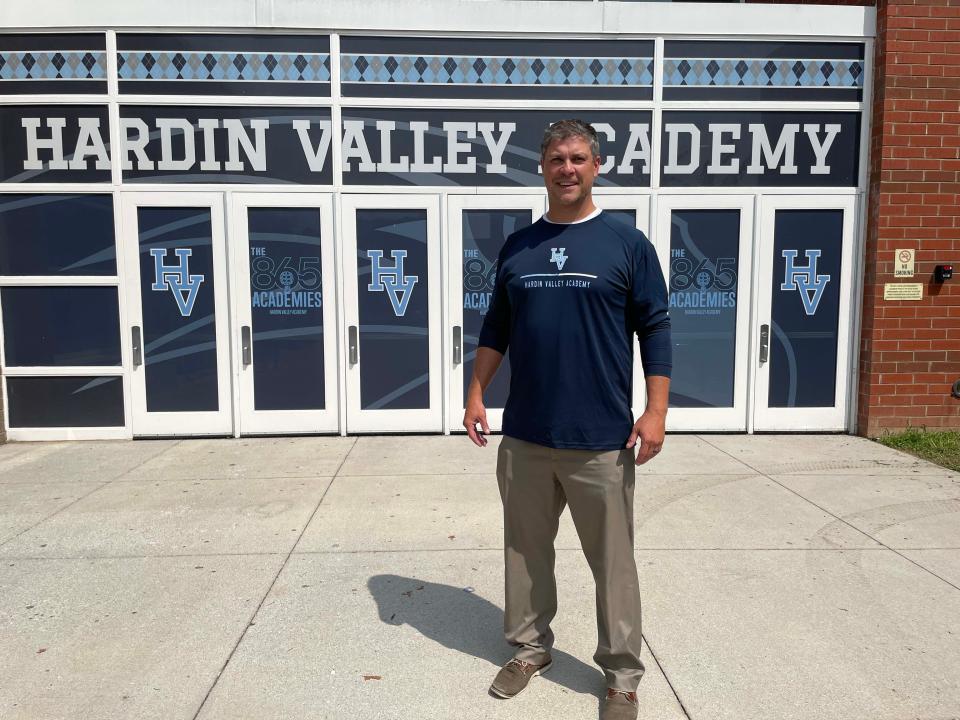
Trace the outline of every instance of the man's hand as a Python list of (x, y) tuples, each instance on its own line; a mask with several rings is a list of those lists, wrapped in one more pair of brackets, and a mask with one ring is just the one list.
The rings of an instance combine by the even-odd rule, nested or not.
[[(479, 346), (475, 357), (473, 375), (468, 389), (465, 413), (463, 424), (470, 438), (477, 446), (482, 447), (487, 446), (487, 441), (484, 435), (490, 432), (486, 416), (486, 409), (483, 402), (483, 390), (488, 386), (503, 358), (503, 354), (491, 348)], [(481, 428), (478, 432), (477, 423)]]
[(665, 425), (666, 413), (654, 411), (648, 409), (637, 421), (626, 444), (626, 448), (633, 448), (638, 438), (642, 441), (636, 459), (636, 465), (642, 465), (657, 455), (661, 450), (665, 436)]
[[(463, 423), (471, 440), (479, 447), (485, 447), (487, 444), (487, 439), (483, 436), (490, 433), (486, 415), (486, 409), (481, 399), (470, 397), (467, 403)], [(481, 430), (477, 430), (477, 423), (479, 423)]]

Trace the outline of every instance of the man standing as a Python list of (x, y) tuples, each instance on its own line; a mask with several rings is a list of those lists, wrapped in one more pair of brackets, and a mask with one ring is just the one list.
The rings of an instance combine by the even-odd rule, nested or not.
[[(524, 690), (531, 678), (550, 669), (553, 635), (549, 626), (557, 611), (554, 543), (562, 510), (567, 503), (596, 583), (598, 646), (594, 659), (604, 672), (608, 689), (601, 708), (601, 720), (634, 720), (637, 715), (636, 689), (645, 669), (641, 661), (641, 605), (633, 547), (634, 464), (644, 464), (659, 452), (664, 440), (671, 361), (670, 326), (664, 278), (653, 246), (642, 233), (608, 217), (595, 207), (591, 193), (601, 162), (596, 131), (581, 120), (562, 120), (547, 128), (541, 146), (541, 164), (549, 202), (548, 213), (536, 223), (511, 235), (500, 252), (494, 296), (482, 329), (463, 422), (472, 441), (484, 447), (488, 428), (482, 396), (509, 346), (511, 353), (511, 381), (497, 466), (498, 482), (504, 509), (505, 557), (505, 636), (516, 653), (492, 681), (491, 693), (507, 699)], [(631, 413), (633, 332), (639, 337), (647, 391), (647, 409), (635, 424)], [(639, 437), (641, 444), (635, 460), (633, 449)]]

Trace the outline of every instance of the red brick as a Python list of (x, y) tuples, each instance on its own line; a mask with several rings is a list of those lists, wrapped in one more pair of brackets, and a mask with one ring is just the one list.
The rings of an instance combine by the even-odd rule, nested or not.
[(936, 18), (912, 18), (913, 22), (911, 25), (905, 25), (905, 27), (920, 29), (926, 29), (935, 31), (942, 30), (953, 30), (946, 18)]
[(912, 384), (914, 379), (912, 374), (906, 373), (898, 373), (894, 374), (880, 375), (880, 384), (885, 385)]
[[(913, 52), (922, 53), (932, 53), (930, 61), (935, 63), (939, 62), (938, 58), (949, 52), (947, 43), (942, 42), (918, 41), (910, 43), (914, 46), (911, 48)], [(943, 64), (957, 64), (952, 62), (940, 63)]]
[(933, 384), (940, 383), (947, 383), (947, 375), (940, 373), (919, 373), (915, 376), (916, 382), (924, 382)]
[(887, 6), (889, 16), (918, 17), (929, 17), (933, 16), (930, 6), (918, 6), (899, 3), (892, 3)]
[[(960, 42), (960, 30), (948, 30), (940, 31), (937, 30), (928, 32), (929, 38), (931, 41), (940, 42)], [(924, 31), (916, 30), (906, 30), (902, 32), (912, 32), (919, 33)], [(922, 39), (918, 37), (915, 39)]]
[[(909, 137), (909, 145), (913, 147), (939, 147), (945, 144), (948, 138), (944, 138), (937, 136), (920, 136), (914, 135)], [(960, 138), (957, 138), (959, 145), (960, 143)]]
[(960, 408), (948, 406), (927, 406), (927, 416), (955, 416), (960, 415)]
[[(940, 52), (944, 54), (933, 54), (929, 56), (929, 61), (941, 65), (960, 65), (960, 55), (953, 53), (948, 53), (945, 48)], [(924, 49), (922, 50), (934, 53), (939, 51)], [(921, 51), (921, 48), (917, 47), (916, 50)], [(936, 44), (927, 44), (930, 45), (936, 46)]]
[(918, 351), (914, 352), (914, 358), (916, 361), (929, 362), (943, 361), (946, 359), (946, 355), (944, 351), (936, 350), (925, 350), (923, 351)]
[[(954, 18), (960, 19), (960, 5), (939, 5), (929, 7), (931, 17)], [(914, 13), (902, 13), (906, 15), (911, 15)]]

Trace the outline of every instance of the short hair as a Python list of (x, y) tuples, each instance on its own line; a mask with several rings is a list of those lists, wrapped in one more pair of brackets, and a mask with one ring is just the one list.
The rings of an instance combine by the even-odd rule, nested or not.
[(542, 140), (540, 155), (543, 159), (548, 148), (553, 142), (573, 137), (580, 137), (588, 143), (593, 157), (600, 157), (599, 138), (593, 126), (586, 122), (578, 119), (565, 119), (553, 123), (545, 129)]

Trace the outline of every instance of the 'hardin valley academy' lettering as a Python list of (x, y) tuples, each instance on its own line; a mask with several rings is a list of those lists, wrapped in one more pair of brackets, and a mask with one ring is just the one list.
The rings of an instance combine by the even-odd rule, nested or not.
[[(330, 120), (280, 119), (271, 126), (270, 118), (152, 118), (122, 117), (120, 161), (123, 170), (197, 172), (268, 172), (271, 160), (268, 145), (269, 133), (293, 133), (310, 173), (323, 172), (330, 154), (332, 128)], [(344, 172), (406, 174), (421, 173), (507, 175), (510, 141), (517, 128), (517, 122), (397, 122), (390, 120), (343, 120), (341, 163)], [(778, 128), (755, 122), (710, 122), (699, 126), (688, 122), (664, 123), (664, 176), (690, 175), (705, 170), (708, 175), (759, 174), (774, 171), (781, 175), (830, 175), (831, 153), (843, 127), (833, 122), (787, 123)], [(112, 166), (105, 137), (109, 134), (98, 118), (50, 117), (21, 117), (25, 151), (23, 170), (107, 170)], [(651, 156), (649, 123), (630, 123), (619, 132), (628, 134), (617, 156), (607, 156), (600, 172), (624, 175), (649, 174)], [(597, 130), (606, 141), (618, 140), (616, 130), (607, 123), (597, 122)], [(426, 138), (443, 138), (444, 153), (428, 152)], [(63, 146), (68, 121), (76, 125), (69, 133), (77, 138), (72, 148)], [(807, 167), (798, 167), (798, 157), (812, 158)], [(290, 158), (272, 158), (275, 164), (287, 163)]]

